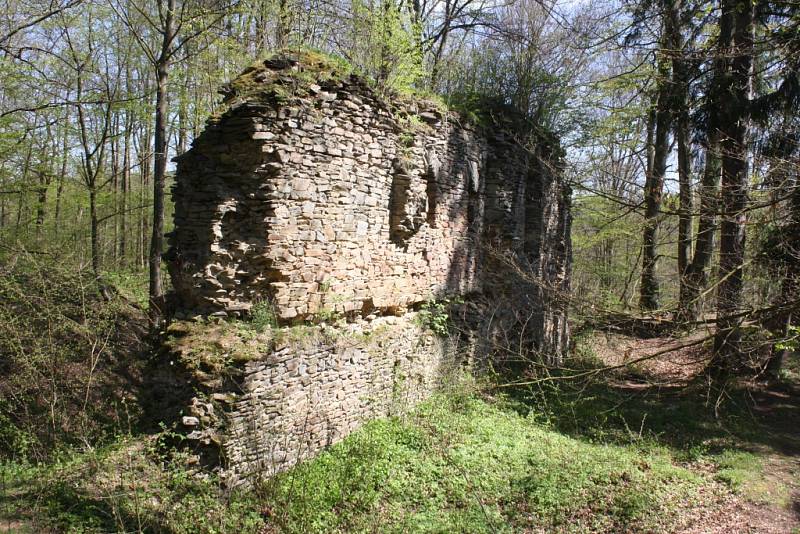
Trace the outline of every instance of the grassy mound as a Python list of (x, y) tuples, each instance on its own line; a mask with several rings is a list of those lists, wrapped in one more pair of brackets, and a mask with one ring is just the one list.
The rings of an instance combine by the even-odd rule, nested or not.
[(429, 401), (407, 419), (376, 421), (314, 460), (267, 483), (262, 489), (277, 524), (286, 532), (516, 532), (536, 528), (616, 532), (637, 526), (642, 530), (661, 530), (659, 522), (668, 521), (676, 503), (691, 498), (703, 481), (686, 469), (674, 466), (666, 454), (645, 453), (635, 448), (588, 443), (561, 435), (505, 407), (470, 396), (445, 396)]
[(141, 379), (143, 360), (140, 356), (147, 323), (143, 313), (126, 299), (106, 290), (104, 298), (96, 279), (88, 270), (66, 268), (52, 261), (42, 262), (29, 257), (0, 266), (0, 407), (0, 457), (36, 461), (47, 460), (62, 449), (71, 446), (84, 446), (100, 442), (121, 431), (127, 431), (139, 415), (137, 392)]

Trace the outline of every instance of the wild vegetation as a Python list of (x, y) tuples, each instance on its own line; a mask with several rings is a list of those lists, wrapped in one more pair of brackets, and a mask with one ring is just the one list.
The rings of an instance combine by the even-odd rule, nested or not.
[[(792, 426), (797, 424), (797, 403), (771, 403), (771, 410), (754, 420), (747, 391), (738, 389), (717, 416), (710, 410), (702, 386), (671, 387), (668, 392), (634, 388), (625, 383), (647, 374), (631, 366), (601, 382), (554, 382), (531, 387), (497, 388), (495, 380), (481, 384), (467, 382), (445, 391), (408, 415), (372, 422), (315, 459), (242, 492), (226, 489), (213, 477), (200, 477), (183, 453), (172, 450), (170, 432), (150, 436), (124, 432), (109, 444), (40, 465), (6, 464), (3, 471), (5, 496), (0, 512), (5, 525), (21, 531), (270, 532), (395, 532), (618, 532), (622, 530), (649, 532), (721, 532), (727, 529), (750, 528), (760, 531), (788, 532), (793, 520), (787, 510), (797, 489), (792, 473)], [(571, 362), (578, 370), (598, 369), (603, 357), (586, 338), (579, 345), (580, 358)]]
[[(796, 532), (799, 527), (800, 381), (798, 309), (800, 280), (800, 5), (784, 1), (594, 0), (575, 2), (520, 0), (492, 4), (473, 0), (366, 1), (226, 0), (10, 0), (0, 14), (0, 520), (0, 531), (23, 532), (740, 532)], [(409, 414), (371, 423), (313, 460), (246, 490), (233, 491), (195, 464), (144, 386), (160, 354), (169, 284), (162, 269), (164, 234), (171, 229), (171, 158), (184, 152), (223, 102), (217, 90), (258, 59), (288, 48), (319, 59), (322, 72), (359, 73), (388, 98), (433, 98), (478, 124), (496, 106), (512, 106), (548, 137), (559, 138), (573, 195), (573, 290), (559, 296), (569, 308), (576, 341), (563, 365), (549, 368), (515, 345), (492, 348), (523, 361), (438, 395)], [(246, 321), (196, 324), (212, 333), (258, 344), (302, 342), (312, 329), (303, 325), (280, 332), (266, 301)], [(445, 301), (422, 307), (419, 322), (441, 337), (459, 334)], [(191, 332), (199, 370), (230, 365)], [(320, 320), (331, 324), (345, 319), (327, 309)], [(237, 364), (253, 355), (236, 353)]]

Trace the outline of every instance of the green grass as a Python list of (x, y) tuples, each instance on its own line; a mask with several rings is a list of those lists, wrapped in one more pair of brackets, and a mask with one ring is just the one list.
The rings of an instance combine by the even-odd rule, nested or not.
[[(774, 438), (752, 419), (741, 393), (731, 389), (726, 404), (716, 413), (706, 390), (698, 386), (677, 390), (631, 390), (614, 386), (614, 381), (596, 380), (586, 383), (548, 381), (534, 386), (502, 389), (507, 393), (486, 396), (493, 383), (483, 384), (484, 394), (463, 387), (434, 397), (405, 416), (373, 421), (315, 458), (241, 493), (223, 489), (213, 475), (199, 478), (187, 466), (187, 454), (169, 453), (151, 437), (125, 438), (120, 443), (44, 467), (7, 466), (1, 469), (4, 494), (0, 504), (0, 520), (21, 516), (30, 523), (30, 532), (50, 528), (68, 532), (142, 531), (179, 533), (268, 532), (421, 532), (667, 532), (725, 487), (760, 505), (788, 499), (785, 487), (765, 475), (766, 460), (761, 452)], [(570, 366), (597, 364), (591, 351), (583, 351)], [(787, 415), (780, 410), (772, 416), (781, 419)]]
[[(562, 434), (590, 443), (633, 447), (645, 454), (665, 454), (678, 464), (712, 473), (712, 477), (749, 501), (759, 504), (769, 503), (788, 506), (790, 491), (785, 481), (769, 474), (764, 458), (770, 454), (780, 457), (800, 447), (794, 428), (798, 421), (797, 403), (783, 386), (778, 386), (779, 400), (750, 389), (747, 384), (732, 382), (722, 388), (710, 386), (701, 376), (685, 387), (652, 387), (647, 385), (648, 374), (641, 370), (626, 368), (611, 374), (579, 379), (532, 381), (532, 385), (511, 388), (509, 405), (522, 415), (536, 420)], [(569, 378), (568, 374), (599, 368), (602, 364), (592, 348), (591, 335), (578, 336), (576, 349), (566, 364), (573, 371), (560, 373), (562, 378)], [(754, 402), (761, 407), (754, 411)], [(559, 377), (558, 372), (548, 378)]]
[(789, 488), (780, 481), (766, 477), (763, 457), (755, 453), (739, 450), (725, 450), (715, 458), (718, 469), (716, 475), (717, 480), (722, 481), (738, 494), (755, 503), (768, 504), (776, 504), (786, 507), (791, 506), (791, 497)]
[[(111, 285), (113, 285), (123, 296), (143, 309), (147, 309), (149, 300), (148, 291), (148, 285), (149, 281), (146, 272), (125, 270), (118, 270), (114, 271), (106, 271), (103, 275)], [(162, 265), (163, 272), (166, 272), (166, 265)]]
[(757, 475), (763, 467), (763, 462), (761, 458), (755, 454), (744, 451), (732, 450), (727, 450), (717, 456), (716, 461), (719, 468), (716, 477), (730, 486), (734, 490), (741, 491), (758, 479)]
[(269, 482), (259, 490), (274, 513), (274, 521), (288, 532), (513, 532), (544, 525), (550, 528), (574, 528), (577, 532), (592, 529), (612, 531), (635, 524), (655, 526), (656, 519), (669, 517), (676, 494), (689, 498), (703, 481), (688, 470), (674, 466), (669, 455), (642, 451), (632, 447), (587, 443), (550, 430), (504, 406), (469, 396), (440, 396), (426, 403), (408, 418), (376, 421), (316, 458)]
[(126, 529), (159, 532), (256, 532), (266, 521), (281, 532), (512, 532), (539, 527), (570, 532), (615, 531), (626, 528), (656, 529), (676, 511), (672, 502), (691, 500), (704, 480), (686, 469), (673, 465), (670, 455), (632, 447), (590, 443), (555, 432), (503, 404), (463, 393), (437, 396), (406, 417), (374, 421), (314, 459), (261, 484), (248, 493), (224, 492), (212, 477), (204, 480), (188, 474), (184, 456), (165, 456), (150, 438), (126, 439), (113, 446), (46, 467), (3, 467), (4, 490), (0, 519), (15, 515), (30, 521), (31, 529), (52, 528), (68, 532), (99, 532)]

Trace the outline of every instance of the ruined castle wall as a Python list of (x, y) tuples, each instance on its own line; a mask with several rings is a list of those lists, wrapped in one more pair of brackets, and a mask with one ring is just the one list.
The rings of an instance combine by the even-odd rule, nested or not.
[(339, 441), (369, 419), (402, 413), (429, 395), (440, 385), (442, 377), (450, 373), (453, 362), (442, 341), (417, 322), (413, 313), (402, 317), (385, 317), (338, 334), (338, 339), (307, 342), (305, 346), (290, 345), (278, 349), (261, 359), (247, 364), (239, 393), (231, 408), (225, 415), (224, 477), (231, 486), (247, 483), (255, 476), (269, 476), (284, 470), (303, 459), (313, 457), (326, 447)]
[[(259, 473), (269, 475), (313, 455), (371, 418), (401, 412), (432, 393), (450, 367), (458, 366), (466, 353), (492, 354), (494, 340), (505, 342), (519, 335), (515, 345), (558, 361), (568, 342), (566, 312), (557, 294), (569, 288), (569, 190), (561, 182), (557, 142), (516, 138), (511, 127), (478, 127), (422, 101), (411, 101), (391, 107), (356, 76), (317, 76), (292, 57), (268, 60), (242, 74), (246, 82), (229, 94), (225, 111), (211, 120), (187, 153), (179, 157), (173, 196), (175, 228), (167, 257), (174, 288), (174, 316), (247, 314), (255, 304), (267, 302), (283, 326), (270, 334), (279, 337), (291, 334), (290, 324), (324, 334), (305, 343), (277, 344), (270, 338), (246, 364), (235, 382), (203, 393), (225, 401), (217, 408), (197, 398), (184, 420), (190, 439), (204, 446), (219, 445), (229, 482), (236, 485)], [(431, 299), (473, 293), (491, 305), (491, 313), (483, 314), (473, 302), (466, 302), (459, 346), (447, 348), (408, 308)], [(349, 318), (350, 324), (308, 326), (340, 317)]]
[(556, 172), (531, 165), (531, 150), (510, 134), (478, 128), (461, 122), (456, 115), (422, 107), (392, 111), (357, 76), (311, 84), (288, 97), (275, 91), (274, 87), (294, 82), (292, 76), (302, 65), (283, 64), (263, 74), (269, 81), (257, 98), (243, 100), (214, 121), (179, 160), (175, 189), (175, 231), (171, 237), (170, 268), (180, 310), (195, 313), (244, 313), (256, 302), (269, 299), (282, 321), (301, 320), (323, 313), (396, 313), (425, 300), (481, 290), (485, 271), (483, 243), (503, 243), (535, 259), (536, 276), (552, 270), (565, 274), (566, 256), (546, 253), (544, 245), (552, 239), (565, 242), (561, 188)]

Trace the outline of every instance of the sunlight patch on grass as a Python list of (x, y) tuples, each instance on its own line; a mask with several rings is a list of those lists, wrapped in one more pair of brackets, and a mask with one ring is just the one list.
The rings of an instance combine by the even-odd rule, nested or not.
[(729, 486), (734, 491), (754, 503), (788, 505), (790, 501), (790, 492), (786, 485), (777, 480), (767, 479), (765, 472), (764, 458), (751, 452), (736, 450), (726, 450), (714, 458), (718, 468), (715, 478)]
[(650, 525), (669, 516), (675, 497), (688, 498), (701, 483), (700, 477), (673, 465), (667, 455), (647, 454), (630, 447), (589, 444), (543, 428), (522, 416), (474, 397), (438, 397), (426, 403), (408, 418), (375, 421), (318, 457), (272, 480), (258, 490), (276, 513), (274, 520), (287, 532), (357, 532), (377, 530), (387, 532), (513, 532), (528, 528), (564, 526), (568, 524), (609, 531), (631, 524)]

